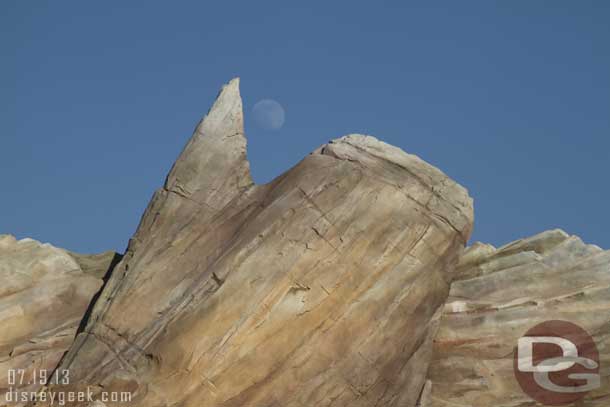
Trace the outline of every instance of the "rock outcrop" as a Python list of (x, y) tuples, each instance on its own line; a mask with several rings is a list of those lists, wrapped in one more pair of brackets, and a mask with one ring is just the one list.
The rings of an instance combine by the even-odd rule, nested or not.
[(513, 372), (513, 355), (518, 339), (536, 324), (546, 321), (563, 320), (576, 323), (593, 336), (600, 354), (601, 387), (587, 395), (583, 406), (610, 406), (610, 288), (610, 251), (604, 251), (597, 246), (584, 244), (578, 237), (570, 236), (559, 230), (554, 230), (514, 242), (497, 249), (489, 245), (477, 243), (467, 249), (461, 259), (443, 315), (440, 329), (434, 345), (434, 358), (430, 366), (428, 391), (423, 406), (441, 407), (460, 406), (485, 407), (492, 406), (521, 407), (538, 405), (521, 390)]
[(238, 79), (226, 85), (171, 169), (162, 187), (154, 194), (123, 257), (112, 252), (83, 256), (31, 240), (0, 237), (0, 397), (10, 388), (8, 372), (23, 369), (25, 376), (16, 387), (18, 391), (38, 391), (41, 381), (30, 381), (35, 372), (69, 372), (66, 385), (50, 384), (49, 393), (78, 391), (129, 396), (127, 400), (67, 403), (75, 406), (186, 407), (520, 407), (539, 405), (521, 390), (513, 369), (516, 342), (535, 324), (553, 320), (572, 321), (592, 335), (599, 351), (601, 383), (579, 406), (610, 406), (610, 253), (556, 229), (500, 247), (477, 243), (464, 250), (473, 225), (472, 201), (465, 190), (437, 169), (418, 158), (369, 136), (352, 134), (327, 143), (267, 185), (256, 185), (250, 176)]
[[(102, 286), (102, 278), (94, 273), (85, 272), (74, 258), (64, 250), (29, 239), (17, 240), (12, 236), (0, 235), (0, 337), (0, 405), (5, 405), (5, 394), (11, 388), (20, 391), (37, 391), (41, 386), (42, 375), (50, 376), (64, 354), (72, 343), (84, 314), (92, 299)], [(110, 254), (97, 257), (79, 256), (84, 260), (88, 260), (92, 268), (107, 269), (111, 264)]]
[(432, 344), (457, 259), (470, 234), (473, 220), (472, 203), (466, 191), (437, 169), (416, 157), (368, 136), (349, 135), (322, 146), (268, 185), (254, 185), (250, 176), (238, 79), (226, 85), (172, 168), (163, 187), (155, 193), (121, 263), (114, 270), (79, 335), (59, 367), (70, 370), (71, 386), (64, 390), (91, 386), (96, 391), (129, 391), (134, 395), (130, 406), (233, 407), (412, 406), (419, 397), (431, 355)]

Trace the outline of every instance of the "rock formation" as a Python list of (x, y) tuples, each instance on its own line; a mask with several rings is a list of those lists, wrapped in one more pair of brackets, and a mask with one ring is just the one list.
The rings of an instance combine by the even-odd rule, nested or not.
[[(84, 314), (92, 298), (101, 287), (103, 274), (97, 270), (109, 269), (115, 253), (108, 253), (92, 257), (80, 255), (72, 256), (65, 251), (30, 239), (17, 240), (10, 235), (0, 235), (0, 337), (0, 406), (5, 400), (5, 394), (11, 387), (20, 391), (36, 391), (40, 387), (41, 371), (51, 374), (64, 354), (71, 345)], [(85, 271), (75, 257), (90, 264)], [(18, 376), (9, 382), (9, 374)]]
[(429, 371), (430, 391), (425, 406), (439, 407), (460, 406), (485, 407), (492, 406), (521, 407), (537, 405), (521, 390), (513, 372), (513, 352), (519, 338), (531, 327), (541, 322), (553, 320), (564, 320), (576, 323), (593, 336), (601, 357), (601, 387), (587, 395), (584, 406), (610, 406), (610, 288), (610, 251), (604, 251), (597, 246), (584, 244), (578, 237), (570, 236), (559, 230), (552, 230), (527, 239), (519, 240), (497, 249), (489, 245), (477, 243), (467, 249), (461, 259), (443, 315), (440, 329), (434, 345), (434, 357)]
[(455, 263), (470, 233), (473, 219), (472, 203), (465, 190), (438, 170), (418, 158), (368, 136), (350, 135), (324, 145), (268, 185), (254, 185), (250, 176), (238, 79), (226, 85), (172, 168), (163, 187), (155, 193), (121, 263), (115, 269), (78, 338), (63, 361), (60, 369), (70, 369), (71, 389), (91, 386), (100, 391), (129, 391), (135, 394), (131, 406), (281, 407), (302, 406), (414, 406), (424, 381), (432, 343)]
[[(587, 396), (584, 406), (610, 406), (610, 253), (556, 229), (497, 248), (479, 242), (464, 250), (473, 224), (472, 202), (466, 191), (439, 170), (413, 156), (369, 136), (350, 134), (318, 148), (287, 172), (265, 185), (253, 183), (247, 159), (239, 83), (236, 78), (224, 87), (149, 204), (123, 258), (111, 252), (93, 256), (71, 253), (27, 239), (20, 241), (0, 235), (0, 371), (0, 396), (8, 387), (6, 372), (12, 369), (69, 371), (69, 385), (50, 384), (48, 392), (93, 391), (96, 397), (105, 393), (130, 394), (129, 402), (68, 403), (75, 406), (184, 407), (521, 407), (538, 405), (522, 392), (513, 374), (513, 351), (519, 337), (538, 322), (560, 319), (576, 322), (594, 336), (601, 356), (602, 386)], [(38, 390), (39, 386), (30, 384), (19, 390)]]

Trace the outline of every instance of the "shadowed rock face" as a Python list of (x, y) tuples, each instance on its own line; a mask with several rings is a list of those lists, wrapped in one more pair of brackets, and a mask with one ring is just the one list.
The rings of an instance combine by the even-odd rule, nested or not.
[(473, 219), (472, 203), (465, 190), (438, 170), (418, 158), (368, 136), (352, 135), (328, 143), (269, 184), (255, 186), (249, 174), (238, 80), (233, 80), (225, 87), (172, 168), (163, 187), (155, 193), (121, 263), (115, 269), (80, 334), (60, 366), (70, 370), (71, 387), (134, 392), (133, 406), (279, 407), (342, 406), (414, 406), (425, 379), (433, 339), (458, 256), (470, 234)]
[(478, 243), (467, 249), (461, 258), (456, 279), (453, 283), (434, 348), (434, 358), (429, 370), (430, 390), (423, 405), (437, 407), (462, 406), (484, 407), (493, 406), (531, 406), (538, 405), (522, 391), (513, 373), (513, 352), (519, 338), (538, 323), (551, 320), (563, 320), (576, 323), (593, 336), (601, 357), (601, 387), (586, 396), (583, 406), (610, 406), (610, 269), (610, 251), (603, 251), (599, 247), (585, 244), (578, 238), (556, 229), (497, 248)]
[[(33, 380), (43, 371), (51, 373), (72, 343), (83, 315), (95, 293), (101, 288), (102, 279), (83, 271), (78, 262), (64, 250), (29, 239), (18, 240), (8, 235), (0, 235), (0, 331), (0, 405), (5, 405), (5, 392), (11, 387), (20, 391), (35, 391), (41, 388), (39, 379)], [(9, 384), (9, 374), (11, 370), (23, 370), (24, 376), (18, 373), (15, 383)], [(90, 260), (92, 265), (102, 269), (103, 256), (96, 260)]]

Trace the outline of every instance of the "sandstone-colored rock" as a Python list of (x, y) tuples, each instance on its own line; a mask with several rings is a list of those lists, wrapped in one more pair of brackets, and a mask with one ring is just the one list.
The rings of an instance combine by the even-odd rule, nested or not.
[(518, 240), (496, 250), (490, 245), (476, 244), (466, 250), (460, 261), (456, 279), (451, 288), (434, 348), (434, 359), (430, 367), (429, 378), (432, 383), (429, 405), (435, 407), (463, 406), (482, 407), (509, 407), (538, 405), (522, 391), (513, 373), (513, 352), (519, 338), (537, 323), (552, 320), (563, 320), (576, 323), (592, 335), (600, 352), (602, 381), (600, 388), (586, 396), (583, 406), (610, 406), (610, 296), (610, 251), (604, 251), (597, 246), (584, 244), (579, 238), (558, 230), (552, 230), (527, 239)]
[[(373, 137), (354, 134), (327, 143), (268, 185), (253, 184), (247, 159), (239, 81), (234, 80), (224, 87), (207, 116), (203, 119), (146, 210), (124, 258), (111, 251), (97, 255), (76, 254), (31, 240), (0, 234), (0, 400), (1, 407), (10, 386), (20, 391), (38, 391), (41, 383), (30, 383), (33, 372), (69, 371), (69, 386), (50, 385), (50, 391), (130, 392), (132, 401), (68, 403), (82, 407), (371, 407), (514, 407), (539, 406), (520, 389), (513, 372), (513, 354), (518, 338), (542, 321), (564, 320), (576, 323), (592, 334), (601, 355), (601, 387), (588, 395), (581, 406), (608, 407), (610, 398), (610, 253), (556, 229), (497, 248), (478, 242), (462, 251), (472, 228), (472, 202), (466, 191), (433, 166)], [(17, 385), (9, 385), (8, 372), (21, 369), (26, 373)]]
[(473, 221), (472, 202), (466, 191), (437, 169), (415, 157), (366, 135), (349, 135), (324, 145), (268, 185), (255, 185), (250, 177), (238, 79), (226, 85), (169, 173), (165, 185), (155, 193), (121, 263), (114, 270), (86, 325), (60, 366), (70, 370), (71, 390), (90, 386), (108, 391), (131, 391), (135, 397), (130, 406), (233, 407), (414, 406), (422, 390), (436, 330), (458, 256), (469, 237)]
[(76, 261), (81, 269), (84, 273), (95, 277), (99, 279), (103, 279), (109, 276), (109, 272), (113, 270), (116, 265), (123, 257), (114, 251), (107, 251), (99, 254), (81, 254), (73, 252), (68, 252)]
[[(11, 235), (0, 235), (0, 329), (0, 406), (6, 405), (5, 393), (11, 388), (20, 392), (39, 390), (41, 376), (45, 374), (50, 375), (72, 343), (81, 320), (93, 296), (101, 288), (102, 280), (83, 272), (78, 263), (64, 250), (29, 239), (17, 240)], [(9, 384), (9, 374), (16, 371), (16, 379), (11, 378)]]

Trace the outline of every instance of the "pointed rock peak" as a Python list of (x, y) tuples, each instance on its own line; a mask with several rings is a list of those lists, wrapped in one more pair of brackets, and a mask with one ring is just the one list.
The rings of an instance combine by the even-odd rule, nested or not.
[(197, 127), (193, 135), (175, 163), (166, 180), (165, 189), (189, 199), (206, 204), (214, 208), (220, 208), (230, 200), (240, 191), (253, 184), (246, 155), (246, 139), (244, 133), (242, 102), (239, 90), (239, 78), (235, 78), (223, 86), (212, 107)]
[(203, 134), (213, 132), (216, 134), (228, 135), (237, 134), (244, 134), (244, 125), (242, 101), (239, 88), (240, 78), (235, 78), (223, 86), (216, 99), (212, 107), (200, 123), (197, 129), (199, 133)]

